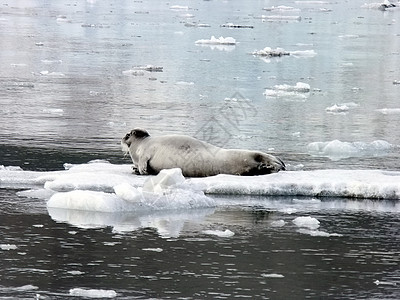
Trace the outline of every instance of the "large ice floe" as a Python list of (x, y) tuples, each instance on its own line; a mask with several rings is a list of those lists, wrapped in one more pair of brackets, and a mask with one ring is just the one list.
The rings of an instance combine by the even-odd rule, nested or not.
[[(47, 199), (48, 207), (107, 212), (147, 210), (173, 210), (197, 208), (211, 208), (217, 205), (214, 199), (209, 197), (210, 194), (229, 195), (300, 196), (316, 197), (321, 196), (384, 199), (400, 199), (400, 172), (396, 171), (374, 170), (338, 170), (286, 171), (273, 174), (258, 176), (248, 176), (220, 175), (202, 178), (184, 178), (180, 169), (163, 170), (158, 176), (139, 176), (132, 174), (131, 165), (117, 165), (102, 161), (97, 161), (78, 165), (65, 165), (66, 170), (45, 172), (24, 171), (17, 167), (0, 167), (0, 188), (8, 188), (25, 189), (18, 195), (29, 197)], [(376, 141), (373, 145), (382, 145), (378, 147), (391, 147), (385, 142)], [(309, 146), (319, 149), (319, 144)], [(349, 146), (356, 147), (356, 143)]]

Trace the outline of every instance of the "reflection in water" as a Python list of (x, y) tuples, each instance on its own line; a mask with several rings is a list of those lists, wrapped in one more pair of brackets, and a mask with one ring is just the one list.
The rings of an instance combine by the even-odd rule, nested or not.
[[(250, 297), (263, 298), (278, 297), (289, 298), (325, 297), (342, 298), (398, 298), (398, 246), (395, 238), (398, 230), (398, 213), (389, 211), (396, 205), (396, 201), (371, 202), (349, 201), (356, 210), (343, 206), (344, 200), (290, 199), (240, 198), (232, 199), (241, 205), (202, 210), (150, 212), (117, 214), (99, 213), (49, 209), (50, 218), (43, 207), (35, 214), (29, 214), (29, 206), (25, 212), (16, 207), (1, 215), (0, 228), (2, 232), (0, 274), (1, 281), (0, 296), (33, 297), (38, 293), (43, 297), (67, 297), (72, 289), (92, 289), (113, 291), (121, 298), (137, 297), (142, 298), (194, 298), (217, 297), (225, 299)], [(320, 225), (317, 232), (338, 233), (329, 235), (304, 233), (309, 229), (299, 227), (292, 221), (301, 216), (309, 216), (319, 220)], [(2, 192), (1, 206), (11, 198), (20, 201), (12, 192)]]

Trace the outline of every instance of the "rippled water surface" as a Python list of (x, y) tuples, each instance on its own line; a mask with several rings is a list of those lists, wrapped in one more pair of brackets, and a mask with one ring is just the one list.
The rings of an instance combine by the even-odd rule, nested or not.
[[(398, 171), (400, 167), (400, 136), (398, 132), (400, 113), (400, 8), (386, 11), (362, 7), (365, 1), (290, 1), (283, 3), (293, 9), (267, 9), (284, 4), (279, 1), (92, 1), (4, 1), (0, 11), (0, 166), (17, 166), (25, 170), (43, 171), (62, 170), (64, 163), (80, 164), (95, 159), (105, 159), (116, 164), (129, 163), (120, 150), (119, 139), (133, 127), (144, 127), (152, 134), (176, 133), (188, 134), (224, 147), (263, 150), (279, 155), (292, 170), (329, 169), (377, 169)], [(367, 200), (279, 197), (213, 196), (218, 204), (216, 208), (138, 213), (101, 213), (47, 209), (46, 200), (26, 197), (17, 192), (29, 186), (5, 187), (0, 180), (0, 297), (63, 299), (81, 293), (91, 297), (146, 298), (270, 298), (274, 299), (331, 298), (400, 298), (399, 204), (397, 200)], [(251, 54), (266, 47), (282, 48), (291, 55), (274, 58), (262, 57)], [(235, 38), (236, 45), (206, 45), (195, 42), (213, 37)], [(295, 225), (296, 217), (310, 217), (320, 222), (318, 229)], [(295, 91), (297, 82), (310, 86), (308, 91)], [(232, 23), (247, 28), (227, 28), (222, 25)]]

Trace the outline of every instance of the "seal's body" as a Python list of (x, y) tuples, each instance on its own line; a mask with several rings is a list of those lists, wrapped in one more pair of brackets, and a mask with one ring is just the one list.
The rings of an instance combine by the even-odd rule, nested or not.
[(190, 177), (202, 177), (220, 174), (247, 175), (258, 175), (274, 173), (285, 169), (284, 163), (277, 157), (257, 151), (234, 149), (224, 149), (185, 135), (168, 135), (155, 137), (151, 137), (147, 131), (142, 129), (136, 128), (126, 135), (121, 142), (123, 149), (130, 154), (134, 165), (133, 167), (136, 173), (141, 175), (154, 174), (158, 174), (162, 169), (181, 168), (183, 176)]

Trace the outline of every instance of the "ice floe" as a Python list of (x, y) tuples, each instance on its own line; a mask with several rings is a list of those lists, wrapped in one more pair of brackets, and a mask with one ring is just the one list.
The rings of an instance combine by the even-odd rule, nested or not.
[[(63, 178), (64, 184), (64, 188), (60, 187), (60, 180), (58, 183), (50, 182), (45, 183), (45, 189), (58, 190), (69, 189), (72, 191), (55, 193), (47, 202), (47, 207), (90, 211), (107, 212), (136, 211), (141, 210), (185, 209), (207, 207), (212, 207), (215, 205), (214, 200), (204, 195), (202, 191), (196, 190), (189, 186), (185, 186), (185, 181), (180, 169), (171, 169), (167, 170), (163, 170), (156, 176), (151, 176), (147, 178), (142, 187), (136, 188), (128, 181), (120, 176), (114, 174), (113, 179), (103, 173), (99, 176), (95, 175), (95, 180), (88, 183), (87, 177), (87, 173), (81, 174), (83, 181), (79, 189), (74, 189), (75, 184), (71, 184), (71, 178), (77, 178), (76, 174), (70, 174), (67, 178)], [(100, 183), (109, 181), (108, 187)], [(112, 186), (114, 193), (109, 191)], [(102, 189), (107, 192), (98, 191)]]
[(397, 147), (383, 140), (376, 140), (372, 142), (368, 143), (364, 142), (343, 142), (339, 140), (334, 140), (326, 142), (315, 142), (308, 144), (307, 149), (310, 154), (318, 156), (328, 157), (333, 160), (338, 160), (346, 158), (354, 157), (371, 156), (380, 156), (385, 155)]
[[(110, 211), (116, 211), (128, 208), (132, 210), (143, 208), (155, 210), (170, 209), (189, 209), (195, 207), (213, 207), (217, 204), (203, 194), (267, 195), (272, 196), (306, 196), (313, 197), (326, 196), (383, 199), (400, 199), (400, 172), (380, 170), (325, 170), (303, 171), (289, 171), (260, 176), (244, 176), (220, 175), (203, 178), (185, 178), (184, 182), (164, 189), (160, 187), (162, 183), (153, 185), (149, 189), (154, 191), (147, 194), (143, 187), (146, 181), (154, 177), (133, 175), (131, 165), (117, 165), (101, 161), (77, 165), (65, 164), (65, 170), (44, 172), (32, 171), (24, 171), (17, 167), (0, 167), (0, 188), (8, 188), (25, 189), (24, 195), (30, 191), (34, 191), (33, 196), (47, 200), (52, 196), (56, 196), (51, 202), (56, 206), (67, 206), (73, 208), (82, 196), (86, 203), (91, 201), (92, 197), (101, 201), (110, 201)], [(364, 143), (368, 150), (370, 146), (379, 153), (395, 146), (383, 141), (376, 141), (372, 143)], [(343, 142), (338, 141), (328, 142), (333, 153), (342, 151)], [(321, 155), (320, 148), (327, 150), (322, 144), (315, 143), (309, 147)], [(357, 143), (348, 143), (351, 148), (361, 152), (366, 150), (357, 149)], [(153, 192), (160, 188), (162, 195)], [(351, 154), (355, 155), (351, 149)], [(136, 194), (140, 195), (139, 199)]]

